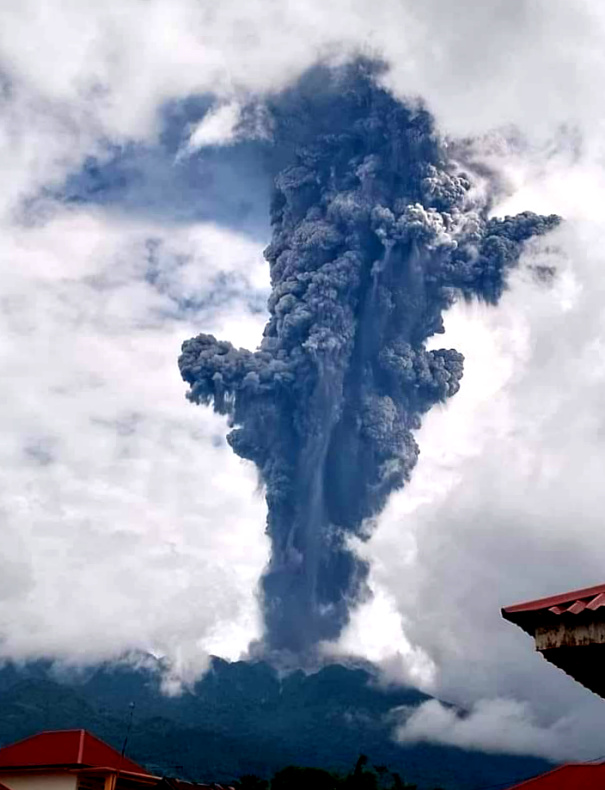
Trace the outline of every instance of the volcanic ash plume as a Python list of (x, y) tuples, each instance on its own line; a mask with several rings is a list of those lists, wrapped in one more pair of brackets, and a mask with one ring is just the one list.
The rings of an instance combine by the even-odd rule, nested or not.
[(426, 350), (426, 339), (443, 331), (442, 313), (458, 295), (497, 303), (509, 268), (518, 261), (524, 241), (557, 225), (558, 218), (525, 213), (503, 219), (487, 219), (487, 206), (472, 198), (471, 178), (456, 167), (435, 134), (431, 117), (425, 110), (407, 107), (376, 85), (370, 70), (358, 67), (337, 74), (321, 69), (272, 105), (276, 161), (280, 161), (272, 202), (272, 241), (264, 253), (271, 270), (270, 316), (258, 351), (239, 349), (206, 333), (184, 342), (179, 363), (192, 402), (206, 404), (230, 418), (228, 441), (235, 453), (256, 463), (265, 487), (272, 555), (262, 582), (267, 649), (307, 653), (321, 640), (336, 638), (348, 620), (348, 607), (365, 593), (367, 568), (347, 547), (350, 535), (364, 536), (392, 492), (408, 481), (419, 451), (412, 432), (420, 427), (422, 414), (458, 391), (463, 370), (463, 356), (453, 349)]

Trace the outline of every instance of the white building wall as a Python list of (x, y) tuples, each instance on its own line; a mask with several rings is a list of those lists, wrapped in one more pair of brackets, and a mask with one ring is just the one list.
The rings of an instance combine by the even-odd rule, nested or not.
[(43, 773), (33, 772), (27, 774), (21, 773), (12, 775), (0, 773), (0, 783), (4, 785), (11, 790), (76, 790), (77, 774), (57, 773)]

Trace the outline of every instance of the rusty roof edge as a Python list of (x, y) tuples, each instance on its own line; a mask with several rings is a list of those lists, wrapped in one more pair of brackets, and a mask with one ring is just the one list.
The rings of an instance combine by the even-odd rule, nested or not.
[(534, 638), (535, 632), (535, 627), (533, 627), (533, 620), (531, 625), (527, 622), (527, 618), (518, 618), (513, 612), (511, 616), (504, 608), (500, 610), (502, 617), (509, 622), (510, 622), (519, 627), (529, 635)]
[(118, 773), (121, 775), (137, 777), (150, 780), (160, 780), (159, 776), (148, 773), (141, 773), (127, 770), (123, 770), (116, 767), (106, 766), (91, 766), (74, 763), (59, 764), (51, 763), (50, 764), (30, 765), (26, 764), (22, 765), (17, 764), (13, 765), (0, 766), (0, 775), (7, 774), (16, 771), (24, 773)]
[(605, 592), (605, 584), (576, 590), (565, 593), (507, 606), (501, 609), (502, 616), (508, 619), (507, 614), (513, 614), (536, 611), (541, 609), (579, 599), (597, 595)]

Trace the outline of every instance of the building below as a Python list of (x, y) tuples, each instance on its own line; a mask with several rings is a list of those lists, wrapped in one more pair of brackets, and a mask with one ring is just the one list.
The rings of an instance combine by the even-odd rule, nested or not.
[(520, 627), (534, 638), (535, 648), (547, 660), (563, 670), (577, 681), (600, 696), (605, 698), (605, 674), (603, 670), (605, 659), (605, 585), (600, 585), (502, 608), (502, 617)]
[(176, 779), (155, 776), (90, 733), (82, 729), (43, 732), (20, 741), (0, 748), (0, 790), (149, 790), (156, 787), (160, 790), (233, 790), (219, 785), (195, 784)]
[[(563, 670), (577, 681), (600, 696), (605, 698), (605, 677), (602, 669), (605, 658), (605, 585), (600, 585), (509, 606), (502, 609), (502, 617), (519, 626), (534, 639), (535, 649), (547, 660)], [(512, 786), (510, 790), (605, 790), (605, 763), (565, 764), (546, 773)]]
[(508, 790), (605, 790), (605, 764), (566, 764), (539, 776), (527, 780), (513, 786)]

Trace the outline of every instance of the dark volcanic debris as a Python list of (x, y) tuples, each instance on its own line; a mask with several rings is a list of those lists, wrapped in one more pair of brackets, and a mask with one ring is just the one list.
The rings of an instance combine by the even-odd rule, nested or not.
[(413, 433), (420, 425), (422, 414), (459, 391), (464, 357), (454, 349), (426, 350), (426, 340), (443, 330), (442, 314), (459, 295), (496, 304), (505, 287), (507, 271), (517, 263), (525, 241), (558, 225), (558, 216), (541, 217), (529, 212), (502, 219), (488, 219), (488, 206), (472, 196), (472, 177), (447, 158), (427, 110), (405, 106), (376, 84), (371, 66), (360, 64), (341, 70), (317, 69), (271, 104), (277, 162), (271, 213), (273, 237), (264, 254), (271, 268), (270, 315), (260, 347), (253, 352), (204, 334), (184, 342), (179, 363), (192, 402), (210, 405), (230, 419), (229, 444), (238, 455), (255, 463), (266, 488), (271, 559), (263, 580), (267, 648), (304, 653), (323, 640), (336, 638), (347, 621), (350, 604), (364, 594), (367, 567), (347, 546), (350, 535), (366, 536), (368, 522), (382, 510), (390, 494), (408, 480), (419, 455)]

